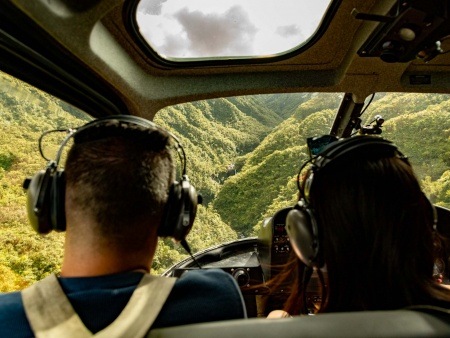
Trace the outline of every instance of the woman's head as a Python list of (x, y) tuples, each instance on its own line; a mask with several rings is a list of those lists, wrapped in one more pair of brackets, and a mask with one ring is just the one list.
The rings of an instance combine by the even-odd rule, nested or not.
[(323, 264), (327, 267), (328, 279), (327, 284), (328, 299), (325, 305), (325, 311), (373, 310), (395, 308), (425, 302), (430, 298), (425, 291), (433, 281), (432, 276), (434, 259), (433, 240), (433, 207), (423, 193), (409, 163), (393, 144), (377, 137), (363, 136), (336, 142), (325, 149), (317, 159), (312, 162), (312, 167), (301, 185), (307, 211), (311, 214), (312, 222), (316, 228), (319, 252), (316, 258), (319, 266)]

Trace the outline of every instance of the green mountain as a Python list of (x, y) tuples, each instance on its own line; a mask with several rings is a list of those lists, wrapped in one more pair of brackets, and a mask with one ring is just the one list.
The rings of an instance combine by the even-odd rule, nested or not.
[[(256, 235), (263, 218), (269, 217), (278, 209), (295, 204), (297, 196), (296, 178), (301, 164), (308, 159), (306, 144), (306, 138), (328, 133), (340, 98), (337, 94), (314, 95), (300, 105), (292, 116), (288, 118), (263, 140), (259, 146), (242, 160), (241, 170), (234, 176), (226, 181), (213, 203), (214, 207), (220, 214), (223, 220), (242, 235)], [(395, 142), (408, 157), (413, 165), (416, 173), (423, 183), (424, 190), (431, 195), (433, 201), (445, 206), (450, 206), (450, 147), (449, 139), (450, 133), (450, 100), (448, 95), (425, 94), (383, 94), (370, 105), (362, 118), (370, 122), (377, 115), (382, 115), (385, 120), (382, 136)]]
[(289, 182), (294, 179), (301, 164), (308, 158), (305, 138), (329, 133), (329, 129), (340, 101), (339, 94), (322, 94), (312, 96), (309, 100), (299, 105), (293, 115), (278, 126), (272, 133), (268, 135), (254, 151), (246, 157), (241, 170), (233, 177), (226, 181), (213, 203), (214, 207), (220, 214), (224, 220), (240, 233), (247, 236), (252, 234), (253, 227), (264, 219), (267, 215), (266, 210)]
[[(224, 179), (229, 176), (234, 169), (240, 157), (254, 150), (266, 136), (284, 119), (282, 115), (289, 115), (285, 109), (280, 114), (268, 109), (263, 96), (249, 96), (247, 97), (223, 98), (182, 104), (161, 110), (155, 118), (155, 122), (164, 127), (171, 130), (180, 137), (188, 158), (188, 173), (197, 188), (203, 195), (205, 204), (209, 204), (216, 196)], [(276, 100), (272, 98), (272, 102), (288, 102), (291, 107), (300, 104), (297, 96), (284, 95)]]

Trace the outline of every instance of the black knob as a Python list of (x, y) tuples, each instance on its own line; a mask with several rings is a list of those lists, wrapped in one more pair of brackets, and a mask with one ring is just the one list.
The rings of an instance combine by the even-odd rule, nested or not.
[(233, 277), (237, 282), (239, 286), (246, 286), (249, 284), (250, 278), (249, 274), (248, 273), (245, 269), (241, 268), (234, 270), (232, 274)]

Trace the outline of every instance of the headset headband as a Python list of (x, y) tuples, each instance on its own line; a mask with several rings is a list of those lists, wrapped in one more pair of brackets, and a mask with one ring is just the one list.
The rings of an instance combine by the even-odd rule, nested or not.
[[(175, 147), (182, 163), (182, 176), (186, 175), (186, 155), (179, 139), (171, 132), (158, 126), (152, 122), (141, 117), (128, 115), (114, 115), (110, 116), (104, 117), (89, 122), (81, 127), (69, 129), (58, 129), (45, 132), (39, 137), (39, 150), (43, 158), (54, 163), (56, 168), (59, 164), (63, 153), (63, 150), (72, 137), (76, 144), (103, 139), (110, 137), (123, 135), (125, 130), (139, 130), (135, 127), (142, 127), (141, 132), (148, 131), (148, 135), (153, 131), (161, 131), (167, 134), (175, 143)], [(41, 144), (44, 136), (54, 132), (67, 132), (67, 135), (61, 143), (54, 161), (51, 160), (45, 157), (43, 153)]]
[[(336, 160), (340, 160), (345, 158), (348, 156), (355, 156), (370, 153), (385, 154), (388, 156), (396, 156), (409, 165), (410, 164), (406, 156), (402, 154), (394, 143), (380, 137), (374, 136), (361, 135), (343, 139), (340, 139), (329, 144), (316, 156), (303, 164), (299, 171), (297, 178), (297, 185), (301, 195), (306, 200), (304, 201), (309, 202), (309, 195), (313, 180), (314, 175), (331, 163), (336, 163)], [(308, 164), (311, 164), (307, 175), (301, 184), (300, 180), (300, 175), (302, 171)]]

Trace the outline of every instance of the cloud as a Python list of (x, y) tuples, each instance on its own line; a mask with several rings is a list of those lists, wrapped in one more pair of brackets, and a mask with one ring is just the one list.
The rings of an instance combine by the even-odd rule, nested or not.
[(150, 1), (140, 1), (138, 11), (142, 12), (144, 14), (157, 15), (161, 14), (162, 5), (168, 0), (152, 0)]
[(277, 27), (276, 32), (279, 35), (283, 37), (297, 36), (295, 37), (297, 37), (301, 35), (301, 32), (299, 28), (295, 25), (288, 25), (286, 26), (281, 26)]
[[(239, 6), (234, 6), (222, 14), (206, 14), (199, 11), (191, 11), (186, 8), (178, 11), (174, 16), (183, 29), (182, 35), (186, 38), (190, 50), (189, 55), (183, 55), (183, 57), (219, 56), (242, 55), (249, 54), (253, 51), (253, 39), (258, 29), (252, 24), (247, 13)], [(181, 56), (172, 54), (176, 38), (172, 36), (162, 48), (163, 54)]]
[(185, 39), (180, 35), (172, 34), (165, 37), (165, 41), (164, 45), (158, 47), (158, 51), (163, 55), (171, 57), (178, 57), (183, 58), (192, 56), (189, 50), (189, 46)]

